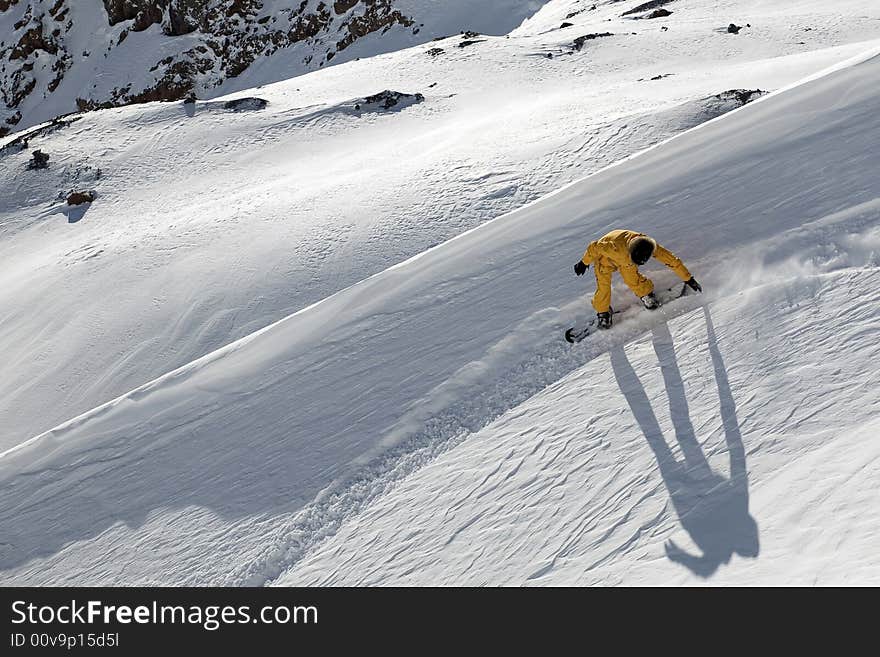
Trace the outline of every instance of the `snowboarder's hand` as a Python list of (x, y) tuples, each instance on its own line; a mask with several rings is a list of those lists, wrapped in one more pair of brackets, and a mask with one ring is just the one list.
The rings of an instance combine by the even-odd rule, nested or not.
[(574, 266), (574, 271), (577, 276), (583, 275), (588, 269), (588, 265), (584, 264), (582, 261), (578, 261)]
[(685, 283), (693, 290), (698, 292), (702, 292), (702, 288), (700, 284), (696, 280), (693, 276)]

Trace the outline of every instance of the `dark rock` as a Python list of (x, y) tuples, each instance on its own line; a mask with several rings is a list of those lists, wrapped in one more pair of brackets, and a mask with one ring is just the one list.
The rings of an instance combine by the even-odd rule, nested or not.
[(31, 170), (48, 169), (49, 155), (44, 153), (40, 150), (35, 150), (32, 155), (32, 160), (28, 163), (27, 168)]
[(738, 26), (731, 22), (727, 28), (727, 32), (731, 34), (738, 34), (739, 32), (742, 28), (742, 26)]
[(9, 62), (18, 59), (24, 60), (33, 53), (38, 50), (44, 51), (50, 54), (57, 54), (58, 50), (58, 44), (51, 36), (44, 33), (42, 26), (29, 29), (21, 36), (18, 42), (12, 49), (9, 55)]
[(643, 18), (649, 19), (653, 19), (657, 18), (670, 16), (674, 12), (664, 9), (657, 9)]
[(472, 39), (477, 37), (480, 36), (480, 33), (472, 31), (462, 31), (461, 35), (463, 39)]
[(334, 3), (334, 10), (337, 15), (342, 15), (347, 11), (352, 8), (357, 4), (358, 0), (337, 0)]
[(411, 94), (387, 90), (385, 90), (377, 94), (366, 97), (359, 103), (354, 108), (361, 111), (363, 105), (372, 105), (379, 109), (389, 109), (400, 104), (410, 105), (424, 101), (424, 97), (421, 93)]
[(752, 102), (769, 93), (763, 90), (731, 89), (715, 95), (704, 98), (694, 103), (696, 110), (692, 118), (694, 122), (690, 125), (696, 125), (730, 112)]
[[(652, 1), (641, 4), (627, 11), (623, 12), (622, 16), (637, 14), (669, 4), (675, 0), (652, 0)], [(651, 19), (653, 16), (649, 16)]]
[(713, 96), (713, 98), (723, 102), (734, 101), (741, 106), (749, 103), (769, 93), (759, 89), (755, 90), (739, 89), (732, 89)]
[(586, 41), (593, 40), (599, 38), (608, 37), (613, 36), (613, 33), (607, 32), (602, 33), (594, 33), (581, 36), (575, 39), (573, 43), (574, 50), (581, 50), (584, 45)]
[(67, 197), (66, 201), (69, 206), (74, 206), (86, 203), (90, 203), (96, 199), (96, 192), (89, 190), (91, 191), (75, 191), (70, 193)]
[(476, 39), (472, 40), (465, 40), (458, 43), (458, 47), (461, 48), (481, 42), (486, 41), (483, 39)]
[(596, 10), (597, 6), (598, 5), (594, 4), (588, 9), (579, 9), (571, 12), (565, 16), (565, 20), (572, 18), (577, 15), (583, 13), (587, 11), (592, 11)]
[(444, 53), (445, 52), (443, 48), (435, 47), (426, 51), (429, 56), (434, 57)]
[(561, 24), (559, 29), (562, 29), (573, 26), (573, 24), (574, 23), (564, 22)]
[(268, 104), (267, 100), (255, 97), (246, 97), (227, 101), (223, 104), (223, 108), (229, 110), (238, 112), (245, 111), (255, 111), (264, 109)]

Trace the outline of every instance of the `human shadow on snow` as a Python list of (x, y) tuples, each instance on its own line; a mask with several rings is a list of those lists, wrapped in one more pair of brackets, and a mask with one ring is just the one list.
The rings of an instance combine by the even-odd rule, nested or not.
[(745, 557), (757, 557), (759, 553), (759, 537), (757, 524), (749, 512), (749, 495), (745, 453), (734, 400), (709, 309), (703, 306), (707, 328), (708, 344), (718, 390), (721, 418), (729, 459), (729, 477), (725, 477), (712, 470), (695, 433), (670, 331), (665, 323), (654, 329), (652, 342), (658, 358), (668, 397), (671, 420), (683, 459), (676, 459), (667, 443), (647, 395), (622, 346), (611, 352), (611, 363), (618, 383), (657, 460), (664, 482), (682, 526), (702, 552), (700, 556), (689, 553), (670, 540), (665, 545), (667, 558), (685, 566), (698, 576), (708, 578), (735, 553)]

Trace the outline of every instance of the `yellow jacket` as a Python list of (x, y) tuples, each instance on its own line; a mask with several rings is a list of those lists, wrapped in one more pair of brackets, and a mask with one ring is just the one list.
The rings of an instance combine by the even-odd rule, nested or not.
[[(594, 268), (617, 270), (624, 268), (630, 268), (635, 266), (630, 257), (629, 245), (632, 240), (638, 237), (648, 237), (642, 233), (620, 229), (614, 230), (597, 240), (590, 243), (581, 261), (586, 265), (594, 264)], [(657, 244), (652, 256), (669, 267), (683, 280), (687, 281), (691, 278), (691, 274), (680, 259), (661, 245)]]

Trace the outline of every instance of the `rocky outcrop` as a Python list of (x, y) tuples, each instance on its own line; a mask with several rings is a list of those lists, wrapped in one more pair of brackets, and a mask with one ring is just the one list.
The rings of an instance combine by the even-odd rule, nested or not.
[(576, 38), (573, 43), (573, 48), (578, 51), (582, 49), (586, 42), (600, 38), (608, 37), (613, 36), (613, 33), (607, 32), (602, 33), (593, 33), (584, 35)]
[(40, 150), (33, 150), (32, 157), (27, 166), (28, 170), (36, 170), (48, 168), (50, 158), (48, 154), (44, 153)]
[[(6, 134), (23, 118), (17, 107), (36, 89), (37, 77), (34, 71), (35, 63), (43, 57), (52, 62), (48, 72), (50, 76), (46, 84), (47, 89), (51, 92), (57, 87), (70, 63), (70, 57), (63, 47), (61, 40), (62, 29), (61, 24), (65, 14), (61, 7), (62, 1), (60, 0), (48, 10), (48, 20), (41, 14), (34, 13), (34, 3), (21, 5), (22, 15), (13, 25), (14, 37), (11, 41), (3, 40), (0, 45), (0, 97), (7, 111), (1, 112), (0, 137)], [(8, 11), (18, 2), (0, 3), (0, 11)]]
[[(152, 61), (138, 62), (131, 79), (142, 79), (141, 72), (149, 73), (145, 82), (120, 81), (118, 85), (99, 89), (97, 84), (87, 93), (69, 100), (81, 111), (151, 101), (172, 101), (204, 93), (247, 70), (257, 59), (276, 53), (279, 49), (301, 46), (303, 70), (323, 66), (362, 37), (396, 27), (419, 32), (413, 20), (394, 7), (395, 0), (300, 0), (277, 10), (278, 5), (260, 0), (113, 0), (81, 2), (77, 0), (0, 0), (0, 12), (16, 12), (13, 33), (0, 36), (0, 135), (6, 134), (23, 120), (20, 109), (29, 98), (47, 98), (60, 87), (73, 64), (91, 57), (90, 64), (98, 68), (137, 33), (152, 29), (181, 46), (156, 48), (163, 55)], [(94, 41), (86, 51), (72, 53), (69, 36), (77, 30)], [(96, 13), (106, 25), (92, 25)]]
[(254, 111), (258, 111), (264, 109), (268, 104), (267, 100), (255, 97), (245, 97), (223, 102), (223, 109), (230, 110), (235, 112)]
[(366, 111), (387, 110), (395, 107), (401, 109), (424, 101), (424, 96), (420, 93), (411, 94), (388, 90), (385, 90), (374, 95), (368, 96), (355, 105), (354, 109), (358, 111)]
[(723, 102), (732, 102), (740, 106), (747, 104), (765, 95), (770, 92), (759, 89), (754, 90), (740, 89), (732, 89), (713, 96), (714, 99)]
[[(674, 1), (675, 0), (653, 0), (648, 2), (641, 4), (622, 13), (621, 16), (627, 16), (635, 14), (639, 14), (651, 10), (655, 10)], [(648, 16), (651, 17), (660, 17), (658, 16)], [(660, 14), (664, 16), (669, 14)]]
[[(111, 26), (123, 22), (132, 21), (131, 27), (132, 31), (142, 31), (154, 24), (162, 25), (163, 32), (170, 36), (177, 36), (193, 32), (201, 27), (208, 28), (209, 4), (206, 0), (102, 0)], [(246, 3), (252, 6), (260, 4), (254, 1)], [(244, 4), (239, 1), (232, 5)]]
[(74, 191), (67, 195), (66, 201), (69, 206), (74, 206), (92, 202), (96, 199), (96, 194), (92, 189), (87, 191)]

